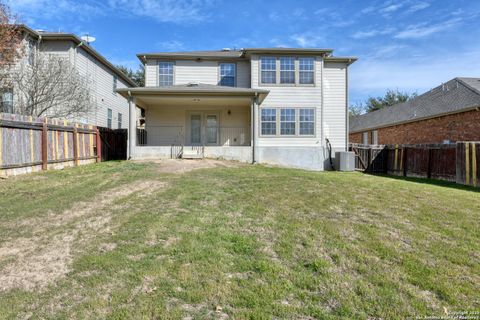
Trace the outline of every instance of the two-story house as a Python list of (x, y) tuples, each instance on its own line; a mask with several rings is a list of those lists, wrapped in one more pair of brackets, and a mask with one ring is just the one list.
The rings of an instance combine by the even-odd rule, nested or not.
[(268, 163), (301, 168), (321, 170), (330, 166), (328, 145), (332, 145), (332, 155), (336, 151), (345, 151), (347, 147), (348, 107), (348, 66), (355, 61), (356, 57), (334, 57), (330, 49), (251, 48), (253, 49), (164, 53), (147, 53), (137, 55), (145, 66), (145, 87), (120, 89), (116, 90), (130, 100), (130, 115), (136, 115), (135, 106), (145, 109), (145, 130), (137, 130), (134, 117), (130, 120), (129, 153), (131, 159), (185, 157), (205, 157), (220, 158), (251, 162)]
[[(88, 124), (116, 129), (121, 128), (128, 128), (129, 118), (129, 106), (126, 98), (117, 93), (116, 89), (135, 87), (134, 82), (99, 53), (90, 45), (73, 34), (41, 31), (31, 29), (27, 26), (21, 25), (26, 50), (24, 59), (29, 63), (34, 63), (34, 56), (37, 50), (48, 55), (56, 55), (69, 60), (78, 72), (89, 80), (90, 89), (93, 107), (89, 113), (72, 120)], [(0, 112), (15, 113), (15, 88), (0, 88)]]

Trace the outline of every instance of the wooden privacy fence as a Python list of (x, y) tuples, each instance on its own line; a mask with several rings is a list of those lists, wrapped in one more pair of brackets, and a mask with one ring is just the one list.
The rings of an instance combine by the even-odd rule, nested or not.
[(480, 186), (480, 175), (477, 169), (480, 165), (480, 142), (459, 142), (450, 144), (429, 144), (407, 145), (362, 145), (352, 144), (350, 148), (356, 155), (355, 163), (356, 169), (370, 173), (386, 174), (399, 176), (429, 178), (450, 181), (465, 185)]
[(66, 121), (44, 118), (34, 118), (26, 116), (0, 113), (0, 174), (14, 174), (69, 166), (101, 161), (101, 147), (99, 130), (93, 126), (74, 123)]

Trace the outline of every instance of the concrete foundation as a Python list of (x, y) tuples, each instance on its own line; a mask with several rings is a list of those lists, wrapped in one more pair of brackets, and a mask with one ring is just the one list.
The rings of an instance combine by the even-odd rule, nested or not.
[(323, 147), (288, 147), (283, 146), (279, 147), (257, 147), (257, 151), (256, 160), (260, 163), (272, 164), (287, 167), (297, 168), (310, 170), (321, 171), (325, 169), (325, 155)]

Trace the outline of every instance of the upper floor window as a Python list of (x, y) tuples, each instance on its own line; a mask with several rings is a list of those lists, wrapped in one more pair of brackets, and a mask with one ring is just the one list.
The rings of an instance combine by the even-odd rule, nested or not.
[(286, 56), (282, 57), (260, 57), (260, 69), (261, 71), (260, 84), (269, 84), (282, 85), (286, 84), (295, 85), (315, 85), (315, 57), (301, 57)]
[(13, 113), (13, 90), (8, 88), (4, 89), (0, 89), (0, 112), (7, 113)]
[(113, 75), (113, 92), (116, 93), (116, 91), (118, 84), (118, 77), (117, 75)]
[(172, 62), (159, 62), (159, 86), (172, 86), (174, 81), (174, 63)]
[(299, 84), (314, 84), (314, 58), (308, 57), (301, 57), (303, 58), (299, 58)]
[(107, 111), (107, 127), (111, 129), (112, 127), (112, 118), (113, 116), (112, 109), (108, 108)]
[(283, 84), (295, 84), (295, 58), (293, 57), (281, 57), (280, 60), (280, 83)]
[(276, 58), (274, 57), (262, 57), (261, 60), (261, 83), (266, 84), (275, 84), (277, 83), (276, 74)]
[(222, 86), (226, 86), (235, 87), (236, 67), (235, 63), (221, 63), (220, 66), (220, 85)]
[(33, 41), (31, 40), (29, 41), (28, 42), (28, 61), (29, 65), (33, 66), (35, 62), (35, 45)]

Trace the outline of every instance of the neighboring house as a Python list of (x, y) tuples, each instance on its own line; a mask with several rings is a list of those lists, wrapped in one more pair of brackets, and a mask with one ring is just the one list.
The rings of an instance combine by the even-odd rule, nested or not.
[[(73, 34), (38, 31), (33, 30), (26, 26), (21, 26), (24, 35), (25, 51), (25, 58), (29, 63), (33, 63), (35, 50), (39, 50), (44, 53), (59, 55), (67, 59), (73, 64), (80, 74), (87, 77), (90, 83), (94, 109), (89, 113), (78, 119), (71, 119), (80, 122), (103, 127), (118, 128), (128, 128), (129, 118), (129, 109), (128, 100), (116, 92), (117, 89), (134, 87), (135, 83), (101, 55), (91, 46)], [(0, 88), (0, 105), (3, 112), (15, 113), (15, 88)]]
[(388, 107), (366, 114), (349, 118), (350, 142), (362, 144), (415, 144), (438, 143), (462, 141), (480, 141), (480, 78), (455, 78), (407, 102)]
[(329, 164), (326, 138), (330, 141), (334, 151), (345, 151), (347, 147), (348, 81), (348, 66), (355, 61), (355, 57), (333, 57), (331, 49), (303, 49), (268, 48), (255, 49), (139, 54), (139, 58), (145, 66), (146, 88), (117, 89), (120, 94), (131, 99), (131, 114), (135, 114), (135, 104), (145, 110), (145, 130), (136, 130), (136, 120), (130, 119), (129, 153), (131, 158), (208, 157), (267, 163), (318, 170), (323, 170)]

